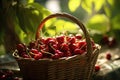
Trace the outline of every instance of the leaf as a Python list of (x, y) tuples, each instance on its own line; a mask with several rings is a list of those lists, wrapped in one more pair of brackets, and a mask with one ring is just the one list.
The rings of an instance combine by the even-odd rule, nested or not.
[(95, 11), (99, 11), (101, 9), (105, 2), (105, 0), (98, 0), (100, 1), (96, 0), (93, 0), (94, 6)]
[(26, 0), (28, 4), (29, 3), (33, 3), (35, 1), (33, 0)]
[(114, 0), (107, 0), (107, 1), (112, 7), (114, 4)]
[(103, 6), (103, 8), (105, 12), (105, 14), (109, 17), (111, 17), (111, 8), (110, 8), (107, 6)]
[(40, 4), (36, 3), (32, 3), (28, 4), (29, 5), (19, 7), (18, 16), (19, 21), (20, 25), (20, 26), (22, 29), (23, 30), (27, 33), (29, 32), (30, 33), (35, 33), (38, 26), (40, 22), (43, 18), (43, 17), (48, 15), (49, 13), (50, 15), (50, 12), (42, 6)]
[(107, 17), (103, 14), (98, 14), (94, 16), (88, 21), (87, 26), (89, 29), (98, 31), (100, 33), (106, 33), (109, 27), (108, 24), (109, 21)]
[(93, 8), (92, 4), (92, 0), (82, 0), (81, 4), (82, 3), (81, 7), (82, 5), (82, 8), (90, 14), (92, 13), (92, 6)]
[(73, 12), (80, 6), (81, 2), (81, 0), (69, 0), (68, 6), (71, 12)]
[(116, 15), (111, 21), (112, 21), (112, 28), (115, 29), (119, 29), (120, 31), (120, 14)]
[(56, 30), (59, 34), (60, 33), (64, 31), (68, 31), (72, 33), (77, 32), (78, 32), (78, 25), (77, 27), (74, 23), (67, 21), (63, 20), (59, 19), (61, 20), (57, 20), (54, 24), (56, 26)]

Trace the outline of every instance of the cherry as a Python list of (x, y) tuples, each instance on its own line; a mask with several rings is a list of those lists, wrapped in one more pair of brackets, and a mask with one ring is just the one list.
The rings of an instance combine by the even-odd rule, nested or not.
[(54, 44), (56, 42), (54, 38), (47, 38), (45, 41), (46, 46), (47, 45), (51, 43), (52, 44)]
[(40, 51), (39, 53), (34, 55), (34, 59), (37, 60), (41, 59), (43, 55), (42, 54)]
[(59, 44), (64, 43), (64, 37), (66, 36), (57, 36), (56, 39)]
[(116, 44), (116, 39), (113, 37), (109, 37), (109, 41), (108, 46), (111, 47), (115, 46)]
[(63, 57), (64, 53), (59, 50), (55, 50), (55, 54), (59, 54), (60, 57)]
[(30, 56), (26, 54), (23, 54), (22, 57), (25, 58), (30, 58)]
[(80, 34), (77, 34), (76, 33), (75, 38), (79, 40), (83, 38), (82, 37)]
[(19, 53), (23, 52), (24, 50), (25, 52), (25, 48), (26, 49), (24, 44), (18, 44), (16, 47)]
[(95, 65), (95, 72), (101, 71), (100, 70), (100, 66), (99, 65)]
[(86, 42), (85, 41), (81, 41), (79, 42), (78, 43), (78, 47), (83, 50), (86, 50)]
[(69, 48), (68, 44), (64, 43), (62, 43), (61, 46), (61, 51), (65, 52), (69, 50)]
[(70, 37), (72, 38), (68, 38), (68, 42), (71, 44), (75, 43), (76, 39), (75, 37)]
[(33, 42), (30, 42), (28, 48), (29, 46), (29, 49), (35, 48), (36, 44), (35, 41), (31, 41)]
[(102, 44), (106, 44), (109, 43), (109, 37), (107, 35), (103, 35), (103, 37), (101, 41)]
[(106, 59), (109, 60), (111, 60), (111, 56), (112, 57), (110, 53), (107, 53), (106, 55)]
[(74, 50), (74, 54), (80, 54), (80, 55), (84, 53), (85, 51), (77, 48), (77, 49)]
[(64, 56), (67, 57), (72, 56), (72, 53), (70, 51), (66, 51), (65, 53), (64, 51)]
[(31, 49), (30, 51), (35, 54), (38, 54), (38, 50), (36, 49)]
[(52, 56), (52, 59), (56, 59), (60, 58), (60, 54), (56, 53)]

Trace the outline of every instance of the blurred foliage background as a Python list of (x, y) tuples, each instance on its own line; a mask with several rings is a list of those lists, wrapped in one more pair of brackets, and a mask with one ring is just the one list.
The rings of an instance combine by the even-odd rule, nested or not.
[[(37, 27), (38, 27), (41, 20), (50, 14), (60, 12), (65, 12), (73, 15), (80, 19), (85, 25), (89, 31), (91, 36), (95, 41), (95, 42), (100, 44), (101, 39), (106, 35), (109, 37), (114, 37), (119, 44), (120, 39), (120, 35), (119, 37), (120, 31), (120, 9), (119, 11), (120, 4), (120, 0), (98, 0), (100, 1), (94, 0), (0, 0), (0, 54), (8, 53), (12, 53), (14, 51), (16, 44), (17, 44), (22, 42), (27, 43), (35, 38), (35, 34)], [(71, 31), (69, 32), (74, 33), (78, 32), (78, 27), (74, 27), (74, 25), (73, 23), (68, 21), (69, 20), (57, 19), (52, 19), (46, 23), (45, 26), (42, 31), (43, 31), (44, 36), (52, 36), (56, 35), (56, 30), (59, 34), (60, 33), (64, 30)]]

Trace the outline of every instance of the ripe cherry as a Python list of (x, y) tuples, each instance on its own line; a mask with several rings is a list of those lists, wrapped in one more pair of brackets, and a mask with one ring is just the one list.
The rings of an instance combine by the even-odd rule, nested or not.
[(31, 49), (30, 51), (35, 54), (38, 54), (38, 50), (36, 49)]
[(40, 51), (39, 53), (34, 55), (34, 59), (37, 60), (41, 59), (43, 55), (42, 54)]
[(63, 57), (64, 53), (59, 50), (55, 50), (55, 54), (59, 54), (60, 57)]
[(52, 59), (56, 59), (60, 58), (60, 54), (56, 53), (52, 56)]
[(77, 48), (77, 49), (74, 50), (74, 54), (80, 54), (80, 55), (84, 53), (85, 51)]
[(66, 36), (57, 36), (56, 39), (59, 44), (64, 43), (64, 37)]
[(61, 45), (61, 51), (65, 52), (69, 50), (69, 48), (68, 44), (64, 43), (62, 44)]
[(106, 55), (106, 59), (109, 60), (111, 60), (111, 56), (112, 57), (110, 53), (107, 53)]
[(26, 49), (24, 44), (18, 44), (16, 47), (19, 53), (23, 52), (24, 50), (25, 52), (25, 48)]
[(70, 51), (66, 51), (65, 53), (64, 51), (64, 56), (67, 57), (72, 56), (72, 53)]
[(101, 71), (100, 70), (100, 66), (99, 65), (95, 65), (95, 72)]
[(80, 34), (77, 34), (76, 33), (75, 38), (79, 40), (83, 38), (82, 37)]
[(75, 37), (69, 37), (68, 39), (68, 43), (71, 44), (75, 43), (76, 39)]

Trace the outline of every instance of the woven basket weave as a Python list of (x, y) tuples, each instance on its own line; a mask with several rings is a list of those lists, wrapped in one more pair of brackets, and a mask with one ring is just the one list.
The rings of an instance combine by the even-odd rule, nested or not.
[(39, 34), (41, 33), (39, 33), (42, 28), (47, 20), (48, 20), (55, 17), (63, 17), (67, 18), (71, 20), (79, 26), (82, 30), (85, 36), (87, 44), (87, 53), (82, 55), (75, 55), (70, 57), (66, 57), (54, 60), (52, 59), (39, 59), (41, 60), (27, 59), (23, 58), (17, 55), (17, 52), (14, 52), (13, 55), (17, 61), (20, 68), (21, 74), (22, 72), (23, 78), (25, 80), (91, 80), (93, 72), (94, 72), (94, 67), (97, 60), (97, 59), (99, 52), (100, 46), (98, 45), (96, 49), (93, 52), (91, 45), (91, 41), (88, 33), (85, 27), (78, 19), (73, 16), (69, 14), (63, 13), (58, 13), (50, 15), (44, 19), (43, 20), (40, 24), (37, 30), (36, 35), (36, 39), (38, 39), (40, 35)]

